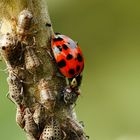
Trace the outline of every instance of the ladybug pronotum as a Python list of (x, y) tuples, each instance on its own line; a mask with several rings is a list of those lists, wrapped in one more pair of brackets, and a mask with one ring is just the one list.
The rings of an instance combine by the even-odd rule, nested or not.
[(55, 34), (53, 38), (52, 36), (52, 48), (54, 56), (55, 59), (57, 64), (60, 71), (64, 76), (68, 78), (72, 78), (78, 75), (83, 71), (84, 65), (84, 60), (81, 49), (80, 49), (79, 45), (70, 38), (64, 35), (59, 34)]

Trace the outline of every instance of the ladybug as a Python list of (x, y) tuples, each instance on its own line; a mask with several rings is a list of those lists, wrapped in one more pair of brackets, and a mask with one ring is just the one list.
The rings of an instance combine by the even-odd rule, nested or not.
[(53, 53), (57, 64), (60, 71), (65, 77), (69, 78), (73, 78), (80, 74), (83, 70), (84, 66), (84, 60), (82, 52), (78, 44), (75, 42), (70, 38), (68, 36), (56, 33), (52, 38), (52, 45), (51, 43)]

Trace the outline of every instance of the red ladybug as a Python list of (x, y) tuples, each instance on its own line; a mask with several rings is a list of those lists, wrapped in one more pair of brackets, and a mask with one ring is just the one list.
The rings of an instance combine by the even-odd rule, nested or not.
[(55, 34), (55, 35), (52, 39), (52, 48), (56, 62), (60, 71), (65, 77), (69, 78), (73, 78), (80, 74), (83, 70), (84, 66), (84, 60), (81, 49), (80, 49), (79, 45), (70, 38), (64, 35), (60, 34)]

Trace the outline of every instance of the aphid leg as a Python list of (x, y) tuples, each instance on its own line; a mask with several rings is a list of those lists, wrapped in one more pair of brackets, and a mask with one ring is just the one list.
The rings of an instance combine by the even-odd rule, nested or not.
[(63, 140), (65, 140), (67, 136), (67, 133), (66, 135), (65, 131), (62, 130), (63, 138)]
[(16, 117), (16, 121), (18, 125), (22, 128), (24, 128), (25, 124), (24, 114), (25, 116), (24, 108), (22, 107), (17, 107)]
[(16, 32), (17, 28), (17, 21), (16, 17), (12, 17), (11, 19), (12, 21), (12, 25), (11, 29), (12, 27), (12, 32), (16, 34), (17, 30)]
[(8, 72), (7, 71), (8, 68), (4, 68), (6, 69), (0, 69), (0, 71), (4, 72)]
[(51, 59), (51, 60), (55, 60), (53, 56), (50, 52), (50, 51), (47, 50), (47, 52), (49, 56)]
[(87, 140), (89, 140), (90, 137), (88, 136), (86, 136)]
[(14, 103), (11, 99), (10, 96), (9, 91), (6, 95), (6, 97)]
[(79, 121), (79, 122), (83, 128), (85, 126), (83, 121)]
[(38, 127), (33, 118), (33, 114), (28, 107), (27, 109), (26, 107), (25, 112), (24, 118), (25, 120), (25, 125), (24, 129), (27, 133), (35, 138), (37, 138), (38, 134)]

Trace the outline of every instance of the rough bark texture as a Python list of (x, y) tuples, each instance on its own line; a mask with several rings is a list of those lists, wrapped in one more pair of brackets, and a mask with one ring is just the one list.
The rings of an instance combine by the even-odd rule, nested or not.
[(0, 0), (0, 4), (2, 21), (2, 26), (1, 30), (4, 35), (2, 36), (0, 44), (1, 54), (7, 66), (7, 70), (9, 75), (8, 79), (9, 91), (9, 98), (16, 104), (17, 108), (16, 120), (18, 124), (26, 133), (29, 140), (54, 140), (52, 139), (61, 140), (86, 140), (87, 138), (83, 130), (83, 126), (76, 120), (75, 112), (73, 108), (73, 104), (68, 104), (61, 99), (61, 95), (64, 90), (66, 86), (66, 79), (62, 76), (57, 76), (60, 75), (58, 70), (52, 54), (51, 47), (51, 38), (54, 33), (52, 28), (50, 19), (48, 13), (46, 4), (44, 0)]

